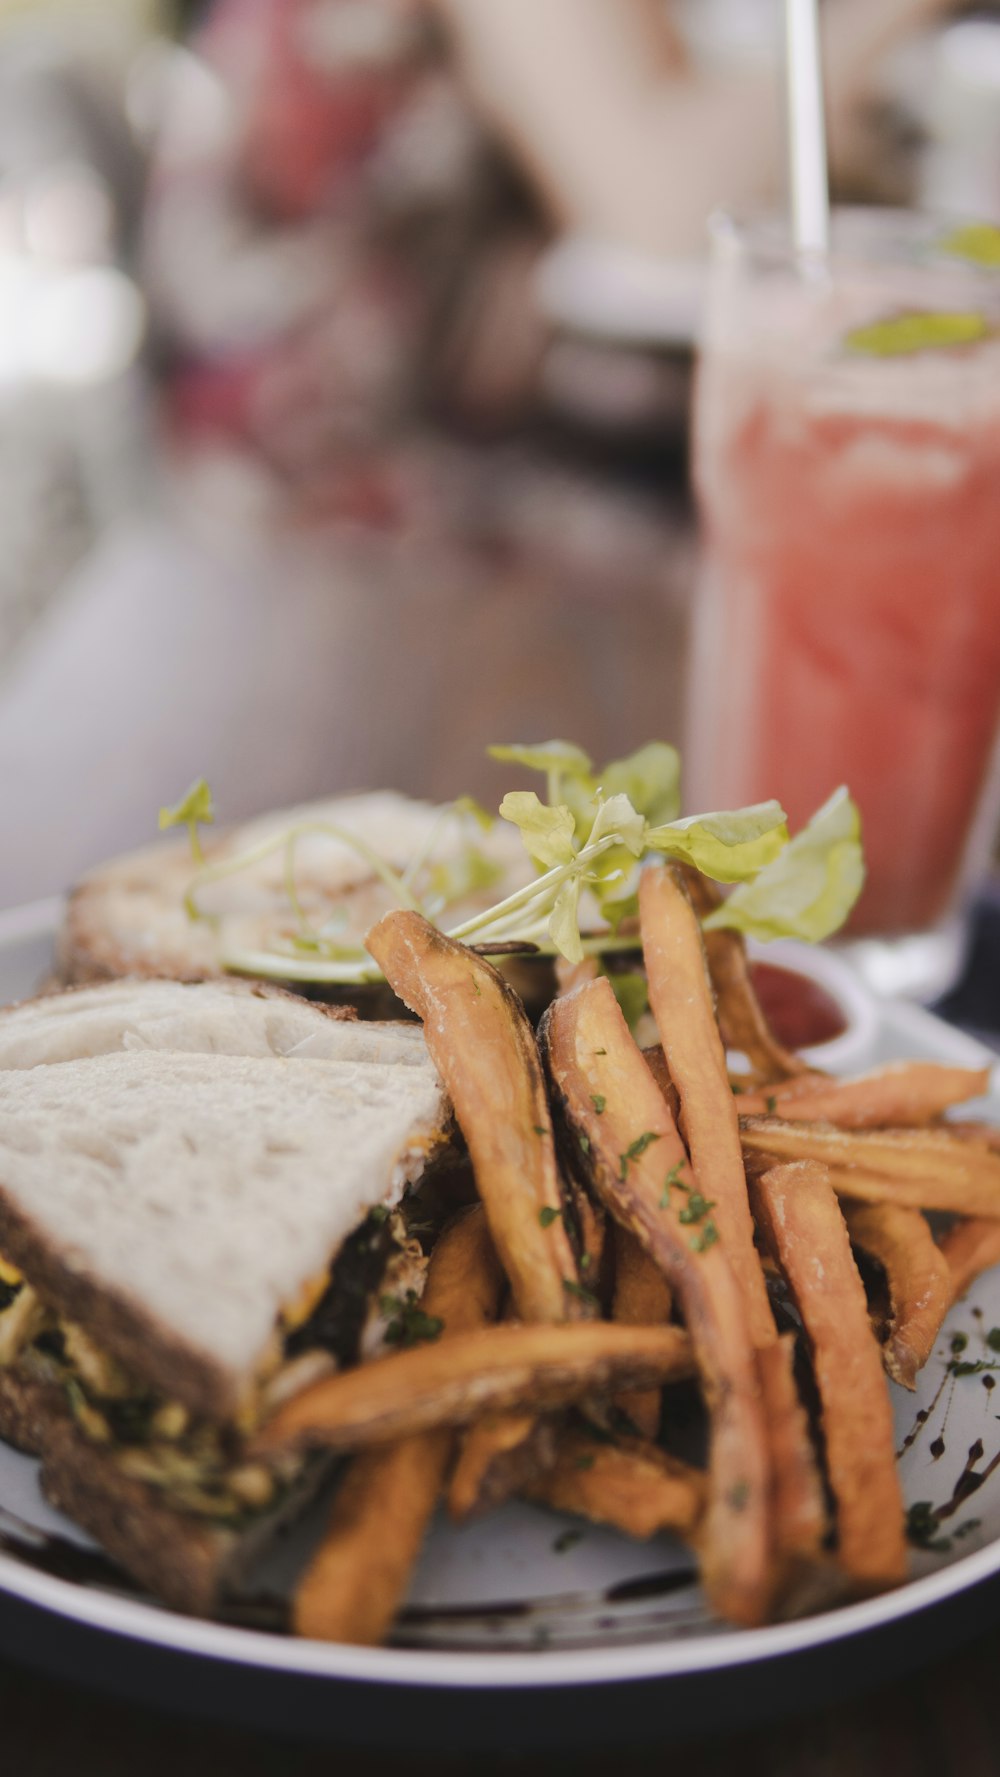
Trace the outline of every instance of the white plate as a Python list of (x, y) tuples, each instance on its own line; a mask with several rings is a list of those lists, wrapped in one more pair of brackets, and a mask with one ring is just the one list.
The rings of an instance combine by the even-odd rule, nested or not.
[[(684, 1550), (665, 1537), (645, 1546), (590, 1526), (558, 1553), (559, 1534), (580, 1524), (517, 1504), (466, 1528), (435, 1525), (414, 1582), (398, 1645), (378, 1650), (322, 1644), (179, 1616), (93, 1578), (65, 1579), (44, 1570), (46, 1538), (87, 1550), (87, 1539), (43, 1503), (33, 1462), (0, 1444), (0, 1636), (9, 1651), (17, 1635), (26, 1656), (82, 1671), (80, 1632), (116, 1635), (116, 1648), (214, 1662), (213, 1674), (243, 1674), (242, 1703), (201, 1702), (258, 1719), (273, 1680), (308, 1680), (342, 1696), (344, 1684), (406, 1685), (411, 1699), (440, 1687), (476, 1695), (478, 1712), (516, 1688), (573, 1698), (574, 1721), (587, 1721), (595, 1686), (653, 1680), (693, 1697), (699, 1677), (762, 1684), (764, 1670), (786, 1669), (800, 1655), (831, 1653), (880, 1630), (903, 1631), (931, 1607), (960, 1599), (1000, 1573), (1000, 1467), (946, 1524), (948, 1550), (913, 1553), (910, 1582), (893, 1593), (809, 1618), (749, 1632), (730, 1629), (707, 1617)], [(907, 1503), (948, 1501), (979, 1442), (983, 1453), (973, 1466), (982, 1475), (1000, 1451), (1000, 1390), (994, 1412), (993, 1372), (955, 1379), (947, 1373), (952, 1335), (966, 1333), (970, 1356), (994, 1359), (986, 1337), (1000, 1322), (1000, 1270), (984, 1277), (952, 1315), (914, 1396), (894, 1389), (900, 1447), (917, 1431), (900, 1461)], [(817, 968), (825, 985), (850, 997), (852, 1019), (841, 1053), (852, 1070), (911, 1055), (977, 1065), (995, 1059), (977, 1043), (911, 1005), (871, 1002), (836, 960), (824, 957)], [(54, 907), (0, 916), (0, 1003), (30, 994), (49, 964)], [(72, 1629), (74, 1654), (58, 1655), (58, 1628)], [(779, 959), (801, 965), (811, 954), (797, 947)], [(146, 1676), (127, 1683), (146, 1696), (156, 1691)], [(1000, 1121), (1000, 1098), (994, 1090), (985, 1113)], [(372, 1738), (390, 1738), (386, 1723), (370, 1722)], [(88, 1675), (113, 1683), (101, 1662)]]

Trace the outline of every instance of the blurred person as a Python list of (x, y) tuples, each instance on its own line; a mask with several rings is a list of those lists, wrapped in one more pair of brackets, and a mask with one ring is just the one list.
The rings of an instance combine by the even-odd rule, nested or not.
[[(182, 102), (163, 133), (148, 234), (148, 271), (172, 365), (170, 413), (181, 434), (239, 438), (284, 482), (348, 515), (385, 517), (407, 500), (408, 475), (385, 452), (415, 426), (439, 418), (489, 437), (517, 432), (572, 399), (576, 375), (581, 412), (642, 404), (640, 367), (569, 352), (553, 367), (535, 276), (544, 249), (562, 234), (578, 235), (667, 265), (700, 259), (706, 214), (716, 205), (776, 201), (783, 177), (783, 118), (774, 65), (706, 66), (684, 38), (684, 8), (654, 0), (379, 0), (215, 0), (193, 44), (217, 89), (215, 128), (192, 130)], [(948, 0), (826, 0), (825, 30), (834, 167), (848, 153), (853, 118), (887, 47), (948, 9)], [(779, 8), (756, 8), (779, 38)], [(649, 415), (659, 420), (655, 390), (646, 397)]]

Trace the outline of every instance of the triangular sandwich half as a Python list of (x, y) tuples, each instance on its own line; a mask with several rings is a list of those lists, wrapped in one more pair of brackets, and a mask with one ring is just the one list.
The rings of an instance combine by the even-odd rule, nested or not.
[(44, 1490), (144, 1584), (181, 1609), (210, 1610), (244, 1558), (295, 1503), (308, 1474), (297, 1460), (271, 1472), (245, 1460), (241, 1444), (267, 1401), (343, 1355), (343, 1341), (358, 1338), (366, 1297), (401, 1230), (391, 1212), (448, 1138), (448, 1105), (418, 1026), (364, 1024), (272, 989), (232, 982), (123, 981), (46, 997), (0, 1013), (0, 1434), (42, 1457)]

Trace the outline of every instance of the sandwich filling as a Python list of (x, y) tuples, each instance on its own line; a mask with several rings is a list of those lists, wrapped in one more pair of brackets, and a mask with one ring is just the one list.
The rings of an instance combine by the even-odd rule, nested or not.
[[(398, 1211), (376, 1208), (347, 1240), (330, 1269), (307, 1286), (281, 1316), (246, 1401), (235, 1419), (220, 1424), (194, 1415), (183, 1402), (156, 1392), (92, 1339), (84, 1328), (47, 1304), (23, 1273), (0, 1254), (0, 1366), (29, 1382), (59, 1390), (81, 1436), (104, 1451), (127, 1476), (150, 1487), (172, 1510), (236, 1527), (276, 1506), (303, 1469), (304, 1457), (286, 1453), (266, 1463), (243, 1456), (244, 1439), (274, 1406), (320, 1375), (411, 1339), (427, 1263), (409, 1224), (416, 1218), (410, 1203)], [(427, 1337), (431, 1323), (426, 1315), (418, 1336)]]

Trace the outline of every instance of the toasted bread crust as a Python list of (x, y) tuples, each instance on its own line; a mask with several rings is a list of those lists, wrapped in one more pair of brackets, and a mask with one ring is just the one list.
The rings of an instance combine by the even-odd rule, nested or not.
[(114, 1294), (84, 1271), (75, 1268), (72, 1259), (54, 1250), (47, 1235), (36, 1229), (20, 1206), (6, 1192), (0, 1180), (0, 1248), (8, 1260), (25, 1273), (43, 1301), (57, 1313), (84, 1326), (95, 1343), (170, 1399), (177, 1399), (197, 1415), (219, 1420), (230, 1418), (241, 1404), (234, 1397), (232, 1376), (195, 1347), (182, 1343), (153, 1316), (125, 1297)]
[(223, 1598), (281, 1528), (309, 1502), (331, 1470), (329, 1461), (310, 1462), (280, 1504), (243, 1529), (217, 1524), (172, 1509), (154, 1489), (123, 1473), (107, 1450), (90, 1443), (77, 1428), (61, 1388), (0, 1369), (0, 1437), (41, 1461), (41, 1487), (48, 1501), (86, 1531), (129, 1576), (171, 1608), (207, 1617), (217, 1612)]
[(48, 1499), (96, 1539), (111, 1557), (144, 1586), (177, 1609), (208, 1615), (212, 1613), (240, 1540), (237, 1533), (178, 1513), (160, 1503), (152, 1489), (122, 1473), (107, 1453), (86, 1441), (76, 1427), (59, 1387), (30, 1380), (9, 1369), (0, 1371), (0, 1436), (42, 1461), (42, 1489)]

